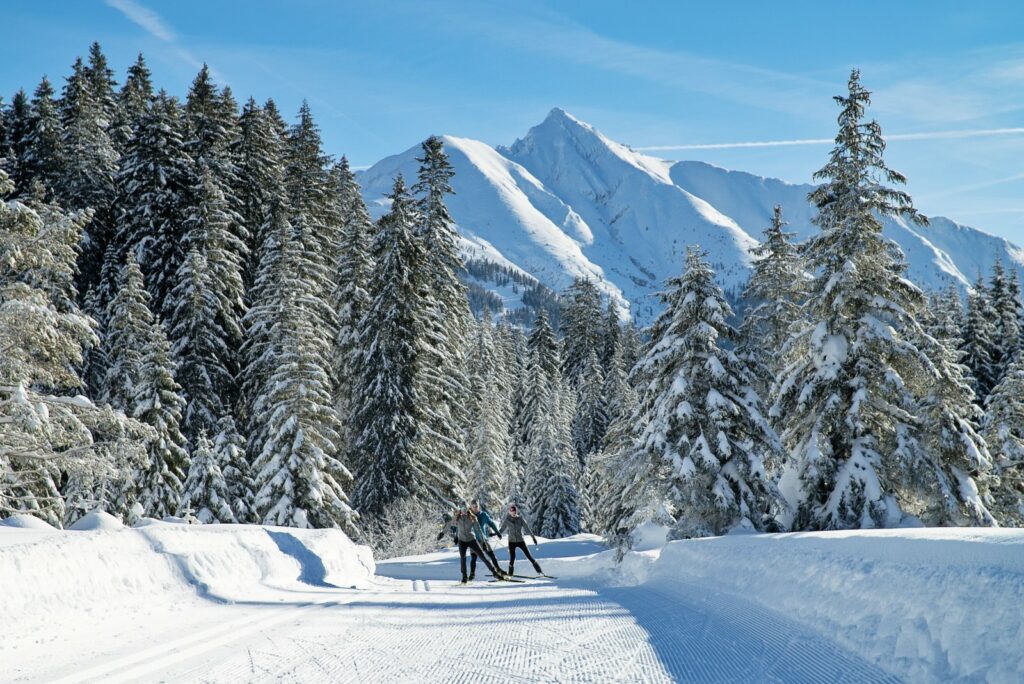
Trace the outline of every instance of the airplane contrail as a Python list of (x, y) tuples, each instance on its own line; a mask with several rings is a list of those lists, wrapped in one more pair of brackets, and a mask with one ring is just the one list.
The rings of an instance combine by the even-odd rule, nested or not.
[[(835, 139), (827, 138), (805, 139), (694, 144), (650, 146), (635, 148), (640, 151), (664, 151), (687, 150), (778, 147), (789, 146), (818, 145), (833, 144)], [(886, 141), (899, 140), (929, 140), (1011, 135), (1024, 135), (1024, 127), (1012, 127), (1010, 128), (974, 129), (895, 134), (885, 136)]]

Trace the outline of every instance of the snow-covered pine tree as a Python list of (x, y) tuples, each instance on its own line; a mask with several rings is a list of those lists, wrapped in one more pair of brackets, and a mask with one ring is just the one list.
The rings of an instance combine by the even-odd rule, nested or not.
[(189, 192), (194, 201), (184, 225), (185, 234), (183, 245), (187, 255), (177, 274), (177, 283), (165, 303), (170, 338), (178, 369), (177, 378), (183, 389), (187, 404), (183, 428), (191, 444), (202, 431), (215, 436), (219, 419), (230, 412), (236, 393), (235, 379), (238, 367), (237, 350), (242, 344), (241, 314), (243, 289), (241, 274), (243, 247), (231, 230), (230, 211), (210, 168), (202, 167), (198, 186)]
[(246, 292), (250, 291), (256, 278), (264, 242), (273, 225), (273, 210), (286, 204), (286, 195), (284, 185), (284, 141), (267, 113), (250, 98), (244, 107), (239, 122), (240, 134), (234, 146), (233, 154), (237, 161), (238, 183), (236, 193), (239, 200), (241, 221), (249, 230), (249, 262), (246, 269)]
[(143, 117), (147, 114), (154, 98), (150, 72), (141, 53), (136, 61), (128, 70), (125, 82), (116, 98), (114, 114), (109, 131), (112, 140), (118, 152), (122, 154), (126, 152), (130, 142)]
[(993, 364), (995, 369), (994, 384), (997, 384), (1015, 358), (1021, 345), (1021, 334), (1019, 323), (1021, 312), (1019, 289), (1011, 282), (1001, 261), (997, 258), (992, 271), (989, 290), (991, 305), (995, 315), (993, 337)]
[(958, 319), (962, 310), (958, 291), (952, 285), (948, 291), (933, 298), (931, 304), (923, 314), (926, 334), (920, 337), (920, 346), (927, 354), (938, 373), (938, 378), (927, 384), (920, 402), (921, 442), (929, 456), (914, 479), (920, 483), (917, 505), (908, 506), (927, 525), (991, 525), (995, 522), (988, 508), (991, 499), (988, 491), (992, 478), (992, 463), (986, 442), (976, 430), (983, 414), (976, 404), (974, 394), (966, 378), (968, 371), (960, 362), (960, 330)]
[(422, 246), (413, 233), (416, 219), (414, 203), (400, 175), (394, 183), (390, 211), (380, 220), (374, 246), (375, 269), (368, 283), (370, 301), (360, 324), (359, 346), (365, 350), (354, 398), (353, 432), (354, 436), (353, 462), (356, 472), (355, 504), (368, 526), (373, 527), (392, 503), (409, 497), (423, 500), (451, 498), (455, 493), (452, 486), (463, 477), (447, 460), (424, 462), (419, 433), (422, 399), (418, 382), (420, 317), (419, 299), (422, 289), (423, 261)]
[(233, 416), (228, 415), (221, 418), (218, 424), (218, 432), (213, 441), (213, 448), (216, 454), (216, 461), (226, 482), (227, 492), (227, 500), (236, 521), (240, 523), (258, 522), (253, 506), (255, 498), (255, 485), (249, 462), (246, 456), (245, 442), (239, 433)]
[(134, 479), (138, 486), (137, 497), (140, 505), (146, 515), (159, 519), (176, 514), (178, 509), (184, 480), (189, 467), (189, 457), (186, 447), (186, 439), (181, 429), (185, 405), (181, 387), (175, 380), (175, 367), (171, 357), (169, 341), (161, 326), (154, 322), (151, 334), (143, 350), (140, 375), (134, 385), (131, 415), (154, 430), (157, 438), (149, 444), (148, 464)]
[(469, 383), (469, 426), (466, 439), (469, 454), (468, 483), (470, 492), (486, 510), (503, 504), (508, 477), (506, 460), (510, 450), (510, 395), (503, 355), (495, 338), (496, 333), (486, 311), (484, 317), (474, 325), (475, 331), (467, 360)]
[[(168, 311), (165, 301), (178, 280), (177, 274), (185, 255), (183, 247), (186, 221), (194, 202), (192, 190), (196, 183), (193, 163), (186, 151), (183, 136), (184, 125), (179, 104), (162, 91), (141, 119), (122, 159), (117, 179), (118, 230), (113, 255), (120, 263), (128, 249), (134, 251), (152, 297), (152, 309), (160, 314)], [(113, 283), (101, 281), (98, 305), (104, 308), (113, 295)]]
[(914, 437), (917, 427), (915, 390), (935, 379), (936, 370), (915, 343), (921, 331), (914, 317), (925, 301), (922, 292), (904, 277), (905, 265), (899, 248), (882, 234), (881, 217), (901, 215), (911, 221), (924, 222), (905, 192), (887, 186), (904, 184), (906, 178), (884, 165), (885, 144), (878, 122), (863, 120), (871, 95), (861, 84), (858, 70), (851, 72), (848, 95), (834, 98), (840, 107), (839, 132), (828, 162), (814, 177), (825, 182), (808, 196), (819, 212), (814, 220), (821, 230), (804, 244), (808, 270), (815, 274), (802, 323), (785, 348), (787, 366), (775, 385), (772, 415), (781, 425), (789, 459), (781, 484), (796, 512), (796, 529), (834, 529), (897, 526), (904, 515), (903, 507), (919, 493), (910, 468), (920, 456)]
[[(0, 515), (26, 511), (59, 526), (65, 520), (65, 502), (57, 485), (65, 478), (69, 482), (73, 508), (84, 506), (87, 499), (97, 499), (98, 484), (123, 475), (117, 468), (141, 452), (144, 442), (152, 436), (144, 427), (107, 407), (100, 407), (78, 394), (82, 383), (76, 371), (81, 365), (84, 349), (97, 343), (90, 320), (78, 310), (74, 285), (76, 250), (87, 215), (65, 213), (54, 206), (0, 201), (0, 438)], [(0, 197), (14, 191), (5, 173), (0, 170)]]
[(623, 333), (621, 317), (617, 306), (613, 300), (609, 298), (602, 331), (603, 336), (599, 353), (602, 367), (606, 373), (610, 370), (613, 357), (619, 355), (618, 364), (622, 362)]
[(997, 364), (998, 351), (995, 338), (996, 333), (995, 324), (997, 315), (991, 302), (988, 291), (983, 280), (980, 276), (969, 295), (963, 323), (963, 337), (960, 349), (963, 353), (962, 361), (969, 370), (973, 388), (979, 404), (983, 404), (995, 384), (998, 371)]
[(503, 489), (505, 500), (511, 503), (523, 503), (525, 499), (525, 480), (527, 472), (527, 457), (523, 426), (527, 421), (527, 407), (526, 403), (528, 375), (527, 370), (530, 356), (525, 335), (520, 328), (504, 324), (499, 327), (509, 386), (508, 390), (511, 404), (509, 422), (509, 453), (506, 459), (507, 480)]
[(133, 255), (129, 253), (119, 275), (117, 293), (108, 306), (106, 331), (103, 342), (107, 367), (100, 398), (115, 408), (130, 414), (132, 410), (136, 386), (141, 375), (143, 358), (147, 344), (158, 325), (148, 305), (150, 297), (145, 288), (142, 273)]
[(586, 462), (592, 453), (601, 449), (608, 423), (604, 408), (604, 373), (595, 349), (591, 349), (585, 361), (585, 365), (577, 377), (577, 398), (575, 415), (570, 418), (573, 449), (581, 472), (586, 468)]
[(319, 318), (308, 313), (322, 304), (322, 294), (308, 275), (316, 268), (319, 257), (309, 253), (310, 247), (294, 232), (283, 248), (276, 285), (279, 303), (264, 353), (270, 360), (264, 393), (257, 397), (253, 409), (254, 419), (266, 420), (266, 440), (253, 467), (256, 479), (255, 509), (264, 524), (322, 528), (341, 528), (352, 533), (357, 516), (349, 506), (346, 491), (352, 481), (351, 473), (339, 459), (339, 423), (332, 401), (328, 359), (330, 339), (318, 328)]
[[(457, 275), (463, 270), (455, 226), (446, 205), (446, 196), (454, 193), (449, 183), (454, 171), (444, 151), (442, 138), (432, 136), (422, 143), (423, 156), (416, 159), (420, 164), (417, 181), (411, 190), (418, 195), (415, 236), (420, 243), (423, 259), (422, 274), (418, 279), (423, 303), (422, 322), (417, 341), (419, 346), (418, 387), (422, 416), (422, 448), (429, 460), (446, 461), (452, 474), (462, 471), (469, 464), (464, 439), (469, 419), (465, 410), (469, 386), (465, 373), (465, 349), (471, 316), (465, 287)], [(452, 492), (461, 490), (464, 483), (457, 479), (449, 485)]]
[(24, 90), (19, 89), (14, 96), (9, 110), (6, 114), (9, 151), (9, 157), (4, 160), (3, 169), (8, 175), (14, 189), (8, 188), (7, 193), (16, 196), (22, 196), (28, 193), (31, 183), (31, 169), (27, 161), (29, 149), (29, 135), (32, 129), (31, 120), (31, 107), (29, 99)]
[(513, 457), (524, 474), (524, 494), (531, 497), (529, 478), (533, 465), (531, 445), (536, 438), (540, 420), (549, 410), (550, 396), (561, 379), (559, 346), (544, 309), (540, 310), (527, 339), (525, 364), (520, 391), (517, 397), (517, 409)]
[(1011, 363), (1003, 379), (993, 390), (987, 399), (984, 433), (994, 460), (994, 473), (999, 479), (998, 484), (994, 486), (992, 510), (999, 522), (1007, 526), (1024, 527), (1024, 354), (1018, 354), (1015, 361)]
[(565, 303), (560, 326), (563, 337), (562, 370), (563, 376), (577, 390), (588, 367), (588, 358), (591, 352), (602, 348), (604, 320), (600, 292), (592, 281), (584, 278), (576, 278), (571, 286), (563, 296)]
[(773, 529), (778, 511), (778, 495), (767, 471), (779, 452), (778, 439), (761, 412), (761, 401), (752, 386), (753, 376), (748, 364), (724, 344), (735, 343), (738, 333), (726, 320), (733, 314), (699, 246), (688, 248), (683, 275), (669, 279), (661, 296), (665, 309), (653, 326), (651, 346), (640, 364), (646, 383), (641, 401), (644, 429), (638, 444), (658, 471), (665, 473), (661, 486), (675, 521), (672, 532), (675, 538), (720, 535), (740, 526), (762, 530)]
[(61, 180), (65, 163), (62, 144), (63, 134), (53, 87), (45, 75), (33, 95), (30, 107), (29, 121), (24, 158), (20, 161), (19, 170), (30, 182), (38, 182), (46, 188), (46, 197), (50, 198)]
[[(62, 136), (63, 168), (54, 188), (55, 194), (63, 206), (76, 210), (89, 208), (93, 211), (91, 221), (85, 226), (79, 259), (79, 292), (85, 294), (96, 284), (113, 230), (112, 208), (119, 157), (107, 132), (108, 122), (106, 108), (107, 102), (95, 93), (92, 75), (79, 58), (74, 65), (74, 70), (65, 87), (59, 110)], [(93, 58), (101, 59), (102, 52)]]
[(571, 441), (570, 422), (575, 410), (575, 390), (557, 380), (547, 395), (546, 405), (548, 409), (539, 419), (536, 426), (536, 433), (530, 445), (530, 465), (531, 473), (528, 486), (528, 499), (534, 527), (540, 535), (550, 538), (560, 538), (580, 533), (580, 506), (579, 495), (576, 485), (579, 469), (574, 456)]
[(227, 484), (213, 444), (204, 432), (199, 432), (192, 455), (187, 478), (184, 484), (178, 511), (180, 517), (193, 516), (203, 523), (231, 523), (236, 521)]
[(370, 275), (373, 270), (373, 259), (371, 255), (373, 225), (354, 175), (349, 167), (347, 159), (343, 157), (337, 167), (340, 178), (340, 200), (343, 228), (342, 248), (338, 266), (337, 287), (333, 297), (333, 305), (337, 314), (338, 328), (332, 354), (332, 363), (335, 382), (335, 404), (342, 422), (342, 444), (346, 451), (350, 450), (354, 440), (352, 421), (354, 413), (354, 393), (358, 385), (363, 352), (359, 342), (360, 326), (363, 315), (370, 303), (370, 296), (367, 290)]
[(84, 70), (88, 83), (88, 88), (94, 101), (98, 104), (102, 117), (105, 122), (104, 129), (108, 129), (116, 115), (118, 105), (115, 90), (117, 85), (114, 72), (110, 67), (101, 46), (97, 41), (90, 44), (88, 60)]
[(793, 240), (795, 234), (784, 230), (781, 206), (775, 205), (773, 213), (772, 223), (764, 232), (764, 241), (750, 250), (755, 259), (751, 275), (742, 296), (749, 306), (744, 316), (740, 329), (740, 354), (749, 360), (757, 380), (756, 388), (761, 396), (766, 396), (773, 380), (782, 367), (780, 351), (788, 340), (793, 323), (798, 319), (806, 290), (806, 278), (802, 261)]

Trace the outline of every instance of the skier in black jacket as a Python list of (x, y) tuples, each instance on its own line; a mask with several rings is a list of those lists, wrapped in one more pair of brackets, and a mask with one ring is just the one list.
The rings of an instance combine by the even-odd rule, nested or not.
[(517, 549), (521, 550), (526, 557), (532, 564), (538, 575), (544, 574), (539, 564), (531, 555), (525, 542), (524, 529), (531, 537), (537, 546), (537, 539), (524, 517), (519, 514), (518, 507), (514, 504), (509, 507), (508, 513), (504, 517), (499, 530), (499, 535), (508, 530), (508, 541), (509, 559), (508, 574), (513, 575)]

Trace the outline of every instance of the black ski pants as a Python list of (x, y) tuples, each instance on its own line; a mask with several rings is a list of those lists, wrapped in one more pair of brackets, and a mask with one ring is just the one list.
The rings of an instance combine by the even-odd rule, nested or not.
[(470, 553), (470, 574), (475, 574), (477, 559), (479, 555), (492, 574), (496, 574), (497, 567), (493, 566), (477, 542), (474, 540), (468, 542), (458, 541), (461, 573), (463, 578), (467, 578), (466, 565), (466, 555), (467, 549)]
[(512, 542), (510, 541), (508, 545), (509, 555), (509, 574), (513, 574), (514, 567), (516, 556), (516, 550), (521, 549), (526, 558), (531, 562), (535, 570), (539, 574), (543, 574), (541, 568), (537, 562), (532, 556), (525, 542)]

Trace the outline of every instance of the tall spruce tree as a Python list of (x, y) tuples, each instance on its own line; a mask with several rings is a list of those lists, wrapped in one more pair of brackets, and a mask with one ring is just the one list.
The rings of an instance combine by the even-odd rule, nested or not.
[(19, 89), (12, 98), (12, 102), (9, 110), (6, 114), (9, 155), (2, 168), (8, 175), (12, 185), (8, 189), (6, 194), (20, 196), (28, 193), (32, 179), (30, 166), (27, 159), (29, 151), (29, 137), (32, 127), (31, 122), (32, 118), (30, 100), (24, 90)]
[(34, 93), (30, 106), (29, 127), (25, 141), (24, 157), (20, 160), (19, 171), (29, 183), (38, 182), (46, 189), (46, 197), (52, 197), (55, 189), (61, 181), (64, 168), (63, 133), (53, 87), (45, 75)]
[(987, 401), (984, 433), (994, 458), (994, 473), (999, 480), (993, 493), (993, 511), (1001, 524), (1016, 527), (1024, 527), (1024, 354), (1018, 354), (1017, 358), (1009, 367), (1002, 381), (994, 388)]
[(651, 346), (640, 363), (646, 382), (641, 403), (644, 429), (639, 438), (639, 448), (647, 453), (653, 473), (665, 473), (661, 486), (675, 521), (671, 532), (676, 538), (724, 534), (738, 526), (762, 530), (774, 529), (779, 497), (767, 471), (779, 452), (778, 439), (761, 412), (761, 401), (753, 387), (753, 374), (748, 364), (725, 345), (734, 343), (739, 334), (726, 321), (733, 314), (720, 288), (714, 283), (712, 271), (699, 247), (688, 248), (684, 274), (669, 280), (661, 297), (665, 310), (653, 325)]
[(963, 353), (963, 362), (969, 370), (973, 389), (979, 403), (983, 404), (996, 383), (998, 372), (998, 351), (995, 325), (997, 314), (991, 302), (988, 290), (980, 275), (973, 289), (969, 294), (967, 306), (964, 316), (962, 344), (960, 348)]
[(564, 347), (562, 357), (563, 376), (575, 389), (579, 386), (588, 366), (588, 358), (591, 352), (602, 348), (604, 320), (600, 292), (592, 281), (582, 278), (576, 278), (573, 284), (564, 295), (565, 305), (561, 320)]
[(368, 284), (370, 301), (361, 321), (359, 343), (364, 352), (355, 398), (353, 460), (357, 477), (354, 499), (357, 508), (367, 519), (366, 524), (372, 526), (394, 502), (409, 498), (425, 500), (454, 497), (449, 485), (461, 478), (461, 472), (453, 471), (448, 460), (426, 462), (419, 435), (422, 403), (418, 374), (421, 361), (418, 340), (422, 324), (419, 300), (422, 291), (423, 261), (422, 245), (414, 235), (416, 214), (413, 200), (400, 175), (395, 182), (391, 198), (391, 210), (380, 220), (374, 247), (375, 269)]
[(995, 369), (994, 380), (996, 385), (1014, 360), (1021, 345), (1021, 333), (1019, 325), (1021, 310), (1019, 287), (1015, 285), (1008, 276), (1001, 260), (997, 258), (992, 271), (989, 290), (992, 308), (995, 315), (993, 323), (993, 364)]
[(165, 303), (173, 352), (178, 366), (178, 379), (184, 390), (187, 406), (183, 427), (191, 444), (201, 432), (216, 435), (218, 421), (231, 410), (236, 393), (237, 355), (234, 351), (240, 347), (242, 335), (240, 315), (243, 292), (241, 272), (241, 251), (238, 238), (230, 231), (231, 221), (227, 203), (209, 168), (204, 168), (198, 186), (190, 190), (195, 203), (190, 209), (184, 226), (185, 238), (182, 245), (188, 255), (177, 272), (177, 283)]
[(776, 205), (773, 212), (772, 223), (764, 232), (764, 242), (750, 250), (756, 260), (742, 297), (750, 307), (745, 314), (740, 330), (740, 353), (748, 359), (757, 377), (756, 389), (765, 397), (774, 378), (781, 369), (782, 358), (778, 353), (788, 341), (792, 326), (798, 320), (806, 289), (806, 280), (802, 260), (793, 241), (794, 233), (785, 232), (781, 206)]
[(579, 494), (577, 487), (579, 468), (574, 456), (571, 441), (570, 422), (575, 410), (575, 390), (557, 380), (547, 393), (545, 404), (547, 411), (538, 419), (535, 435), (530, 444), (530, 475), (527, 489), (530, 510), (535, 528), (543, 536), (550, 538), (561, 538), (579, 533), (581, 526), (581, 516)]
[(180, 501), (178, 515), (184, 517), (191, 515), (203, 523), (228, 523), (237, 522), (231, 504), (231, 497), (214, 444), (210, 441), (205, 432), (201, 432), (197, 438)]
[[(0, 515), (22, 512), (32, 513), (58, 526), (65, 520), (65, 495), (72, 494), (72, 517), (84, 498), (101, 499), (97, 494), (101, 484), (124, 476), (119, 467), (133, 458), (151, 435), (145, 428), (106, 407), (98, 407), (79, 394), (82, 383), (78, 373), (84, 349), (97, 343), (90, 320), (79, 310), (74, 286), (76, 250), (86, 218), (82, 213), (68, 214), (53, 205), (0, 202), (0, 350), (0, 490)], [(5, 173), (0, 170), (0, 195), (7, 195), (12, 189)], [(62, 492), (59, 485), (64, 479), (76, 490)]]
[(339, 459), (339, 422), (331, 400), (331, 381), (327, 361), (330, 341), (317, 327), (319, 320), (308, 312), (322, 304), (321, 293), (309, 276), (318, 258), (294, 229), (279, 263), (280, 274), (276, 284), (279, 301), (264, 354), (269, 358), (265, 392), (256, 397), (253, 412), (255, 418), (266, 422), (265, 441), (253, 467), (256, 477), (255, 509), (264, 524), (321, 528), (340, 528), (352, 533), (357, 516), (349, 505), (347, 491), (352, 482), (352, 475)]
[(958, 321), (961, 311), (961, 303), (957, 290), (952, 286), (948, 291), (934, 297), (924, 316), (926, 335), (922, 336), (920, 344), (937, 370), (938, 378), (927, 384), (922, 397), (920, 410), (922, 445), (929, 455), (917, 476), (923, 483), (914, 512), (928, 525), (991, 525), (995, 521), (989, 510), (991, 499), (988, 491), (992, 481), (992, 462), (986, 442), (976, 430), (983, 417), (967, 379), (968, 370), (960, 362), (961, 333)]
[(141, 53), (136, 61), (128, 70), (125, 82), (116, 98), (114, 114), (110, 127), (110, 136), (119, 154), (126, 152), (130, 141), (153, 102), (154, 94), (150, 72)]
[(485, 311), (485, 316), (473, 326), (475, 330), (467, 361), (469, 382), (469, 424), (466, 438), (469, 454), (468, 482), (471, 495), (486, 509), (502, 504), (508, 478), (506, 460), (510, 444), (510, 400), (504, 362), (489, 315)]
[(886, 184), (902, 185), (906, 178), (884, 165), (885, 144), (878, 122), (863, 120), (871, 95), (861, 84), (858, 70), (851, 72), (848, 95), (834, 98), (840, 107), (839, 132), (828, 162), (814, 177), (825, 182), (808, 196), (819, 212), (814, 220), (821, 231), (804, 244), (809, 271), (814, 272), (804, 321), (785, 348), (787, 366), (776, 385), (772, 414), (783, 426), (782, 436), (790, 455), (788, 466), (798, 529), (826, 529), (895, 526), (902, 520), (903, 506), (914, 497), (908, 465), (917, 459), (912, 437), (917, 425), (912, 389), (935, 378), (935, 369), (914, 342), (920, 331), (913, 315), (923, 306), (924, 295), (904, 277), (902, 252), (882, 234), (881, 217), (901, 215), (912, 221), (923, 222), (907, 194)]
[[(446, 206), (446, 196), (453, 193), (450, 183), (454, 171), (443, 149), (443, 141), (434, 135), (423, 142), (417, 181), (411, 190), (418, 195), (415, 236), (420, 243), (423, 260), (420, 298), (423, 303), (422, 324), (417, 343), (420, 347), (419, 388), (424, 423), (422, 447), (433, 461), (447, 461), (452, 472), (462, 471), (468, 463), (464, 438), (468, 418), (465, 411), (469, 386), (465, 373), (465, 347), (471, 316), (465, 287), (457, 276), (463, 269), (454, 222)], [(456, 481), (452, 490), (459, 490), (463, 483)]]
[(66, 84), (60, 106), (61, 130), (62, 134), (61, 145), (64, 157), (63, 169), (54, 189), (62, 204), (72, 209), (92, 209), (91, 221), (85, 227), (79, 258), (80, 274), (78, 286), (79, 292), (85, 294), (96, 284), (101, 270), (106, 249), (114, 231), (112, 208), (119, 157), (107, 132), (109, 122), (103, 95), (96, 93), (92, 75), (79, 59)]

